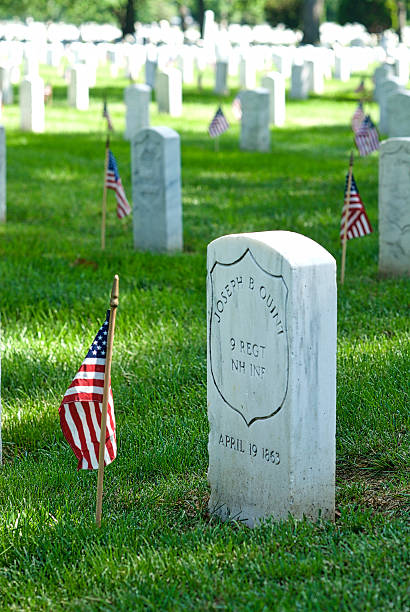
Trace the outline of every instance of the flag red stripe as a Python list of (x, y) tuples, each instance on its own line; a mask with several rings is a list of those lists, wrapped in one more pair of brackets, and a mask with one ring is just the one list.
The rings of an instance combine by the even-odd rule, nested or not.
[(97, 364), (92, 364), (84, 362), (80, 367), (78, 371), (79, 372), (100, 372), (104, 373), (105, 371), (105, 365)]
[(79, 386), (104, 387), (104, 379), (88, 379), (78, 378), (76, 377), (70, 385), (69, 388), (73, 388)]
[(64, 396), (63, 401), (65, 403), (69, 403), (77, 401), (81, 402), (86, 401), (102, 402), (103, 393), (99, 394), (89, 393), (79, 392), (81, 393), (76, 393)]

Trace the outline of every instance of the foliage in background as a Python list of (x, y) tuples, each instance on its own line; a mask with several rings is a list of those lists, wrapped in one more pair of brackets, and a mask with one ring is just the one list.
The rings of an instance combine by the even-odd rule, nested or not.
[(363, 24), (370, 33), (380, 33), (385, 30), (391, 28), (397, 28), (397, 6), (394, 0), (340, 0), (339, 6), (338, 17), (341, 24), (357, 22)]
[(42, 21), (63, 21), (79, 24), (89, 21), (100, 23), (115, 23), (119, 25), (124, 35), (134, 32), (134, 21), (148, 23), (165, 19), (170, 20), (179, 14), (182, 29), (185, 29), (187, 16), (192, 15), (202, 31), (204, 10), (214, 10), (216, 21), (224, 23), (238, 23), (254, 25), (265, 21), (274, 26), (281, 23), (293, 29), (300, 28), (304, 33), (303, 42), (315, 44), (318, 40), (318, 29), (320, 21), (324, 19), (338, 21), (343, 24), (357, 22), (366, 26), (369, 31), (379, 33), (391, 27), (397, 30), (400, 16), (401, 24), (405, 23), (406, 3), (402, 0), (162, 0), (100, 0), (96, 3), (91, 3), (85, 0), (40, 0), (2, 0), (0, 7), (0, 19), (18, 18), (23, 19), (30, 17)]
[(265, 18), (270, 25), (275, 26), (281, 23), (292, 29), (299, 29), (302, 25), (302, 14), (303, 0), (267, 0), (265, 7)]

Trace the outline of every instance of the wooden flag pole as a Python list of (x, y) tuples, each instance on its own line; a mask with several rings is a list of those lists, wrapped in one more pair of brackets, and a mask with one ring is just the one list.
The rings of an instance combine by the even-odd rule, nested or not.
[(344, 227), (343, 231), (342, 248), (341, 274), (340, 283), (344, 285), (345, 267), (346, 256), (347, 236), (347, 232), (349, 213), (351, 190), (352, 179), (353, 163), (353, 152), (351, 152), (349, 164), (346, 199), (346, 210)]
[(104, 459), (106, 435), (107, 410), (108, 406), (111, 374), (111, 369), (113, 342), (115, 328), (116, 310), (118, 306), (119, 296), (119, 277), (115, 274), (111, 293), (110, 310), (106, 357), (102, 410), (101, 419), (101, 427), (99, 453), (99, 462), (97, 488), (96, 511), (96, 526), (101, 528), (102, 503), (104, 468)]
[(107, 136), (106, 143), (105, 157), (104, 172), (104, 185), (103, 189), (102, 212), (102, 216), (101, 239), (101, 249), (104, 250), (105, 248), (106, 221), (106, 212), (107, 194), (106, 177), (109, 159), (109, 136)]

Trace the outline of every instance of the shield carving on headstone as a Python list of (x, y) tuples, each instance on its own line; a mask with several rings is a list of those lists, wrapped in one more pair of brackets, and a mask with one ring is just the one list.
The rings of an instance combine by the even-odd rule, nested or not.
[(271, 274), (259, 265), (248, 248), (240, 258), (230, 263), (216, 262), (210, 271), (211, 293), (211, 306), (208, 344), (212, 379), (224, 403), (242, 416), (248, 426), (258, 420), (270, 418), (281, 410), (287, 395), (289, 372), (289, 352), (286, 319), (288, 290), (282, 275)]

